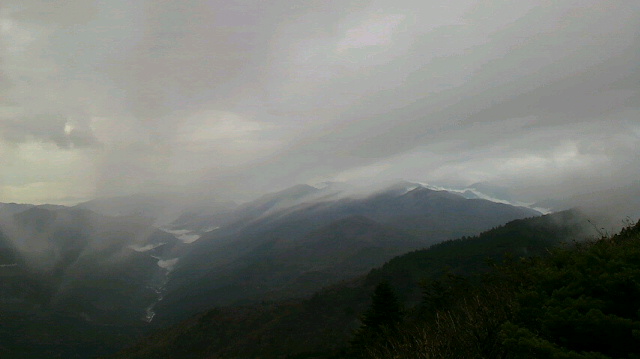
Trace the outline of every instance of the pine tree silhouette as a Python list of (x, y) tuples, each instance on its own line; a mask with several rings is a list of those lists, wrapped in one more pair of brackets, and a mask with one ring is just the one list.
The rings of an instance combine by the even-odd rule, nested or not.
[(391, 327), (400, 321), (402, 314), (401, 306), (396, 295), (388, 282), (383, 282), (377, 285), (372, 296), (372, 304), (363, 317), (363, 328), (374, 330), (380, 329), (384, 327)]
[(403, 314), (401, 305), (397, 297), (389, 283), (385, 281), (377, 285), (372, 296), (372, 303), (370, 307), (364, 314), (361, 320), (363, 325), (356, 331), (349, 350), (346, 357), (353, 358), (363, 358), (367, 357), (367, 347), (374, 343), (378, 343), (381, 339), (389, 336), (395, 329), (402, 319)]

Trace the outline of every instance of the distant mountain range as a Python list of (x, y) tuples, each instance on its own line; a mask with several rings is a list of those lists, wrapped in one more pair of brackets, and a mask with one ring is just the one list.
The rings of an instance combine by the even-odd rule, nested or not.
[(398, 254), (430, 245), (443, 240), (474, 234), (515, 219), (541, 215), (536, 210), (478, 199), (468, 199), (454, 193), (429, 189), (419, 184), (403, 182), (373, 193), (356, 197), (343, 196), (331, 186), (320, 188), (304, 185), (296, 186), (277, 193), (270, 194), (236, 208), (216, 230), (203, 234), (180, 259), (168, 282), (163, 300), (157, 306), (158, 319), (173, 321), (189, 313), (195, 313), (211, 305), (226, 305), (241, 301), (282, 298), (309, 293), (335, 281), (361, 274)]
[[(4, 348), (31, 348), (17, 357), (41, 357), (43, 352), (55, 352), (64, 357), (84, 357), (110, 352), (151, 330), (171, 324), (214, 306), (258, 303), (308, 295), (329, 285), (362, 275), (399, 255), (450, 239), (474, 235), (517, 219), (540, 216), (541, 212), (513, 200), (505, 190), (484, 184), (449, 190), (420, 183), (399, 182), (381, 189), (367, 190), (340, 183), (326, 183), (317, 186), (299, 185), (242, 204), (208, 201), (190, 202), (171, 196), (145, 195), (96, 199), (73, 207), (50, 205), (0, 204), (0, 311), (5, 317), (0, 334), (0, 357)], [(52, 334), (47, 323), (66, 323)], [(98, 332), (102, 343), (96, 347), (94, 339)], [(73, 337), (75, 341), (64, 341), (62, 337)]]

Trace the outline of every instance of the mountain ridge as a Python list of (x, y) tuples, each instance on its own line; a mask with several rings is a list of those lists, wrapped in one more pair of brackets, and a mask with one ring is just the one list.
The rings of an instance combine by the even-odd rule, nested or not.
[(518, 256), (544, 255), (548, 248), (596, 233), (589, 231), (587, 219), (579, 212), (568, 211), (556, 214), (513, 221), (473, 237), (456, 239), (398, 256), (360, 277), (329, 286), (305, 298), (240, 306), (220, 307), (206, 311), (176, 325), (158, 332), (118, 354), (114, 358), (140, 359), (147, 358), (169, 358), (179, 353), (196, 357), (275, 358), (287, 357), (304, 358), (331, 358), (340, 357), (342, 348), (346, 346), (353, 332), (359, 325), (358, 314), (364, 312), (369, 301), (369, 293), (378, 282), (387, 281), (393, 283), (403, 303), (410, 305), (418, 302), (421, 295), (419, 283), (423, 280), (435, 280), (449, 271), (456, 274), (470, 274), (488, 270), (487, 257), (498, 261), (508, 251)]

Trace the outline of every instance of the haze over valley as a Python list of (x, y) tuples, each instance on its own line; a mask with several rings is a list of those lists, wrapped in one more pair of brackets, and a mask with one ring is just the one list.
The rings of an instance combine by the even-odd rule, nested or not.
[(605, 358), (632, 357), (640, 352), (632, 343), (640, 330), (636, 263), (640, 210), (640, 2), (618, 0), (427, 1), (346, 0), (336, 1), (176, 0), (3, 0), (0, 6), (0, 358), (324, 358), (453, 357), (510, 358), (538, 357)]

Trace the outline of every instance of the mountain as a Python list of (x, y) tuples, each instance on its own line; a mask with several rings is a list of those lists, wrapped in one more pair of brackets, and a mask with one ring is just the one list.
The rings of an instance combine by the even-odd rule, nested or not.
[[(30, 348), (16, 356), (39, 358), (45, 356), (84, 357), (118, 347), (125, 336), (136, 337), (150, 328), (145, 323), (148, 307), (158, 300), (157, 288), (166, 280), (166, 270), (159, 266), (161, 256), (180, 243), (171, 235), (155, 229), (145, 222), (103, 216), (85, 209), (56, 206), (24, 206), (23, 210), (1, 217), (0, 222), (0, 311), (3, 316), (3, 330), (8, 331), (2, 338), (0, 346), (11, 351), (17, 348)], [(99, 346), (95, 346), (95, 335), (100, 334), (104, 342)], [(154, 248), (154, 252), (140, 251), (143, 247)], [(56, 331), (51, 331), (51, 323), (56, 323)]]
[(376, 287), (376, 296), (353, 340), (345, 358), (406, 358), (427, 357), (448, 358), (452, 357), (469, 358), (634, 358), (640, 353), (637, 331), (640, 327), (640, 282), (634, 280), (640, 272), (640, 221), (628, 225), (617, 233), (586, 242), (576, 242), (549, 249), (545, 255), (526, 259), (512, 258), (477, 277), (449, 276), (424, 284), (421, 301), (403, 314), (395, 314), (392, 321), (387, 319), (385, 328), (372, 320), (385, 314), (385, 307), (374, 307), (380, 300), (378, 288), (384, 287), (384, 283)]
[(614, 233), (625, 225), (624, 220), (632, 222), (640, 218), (640, 182), (637, 181), (625, 186), (571, 196), (564, 198), (543, 200), (532, 206), (548, 208), (554, 211), (559, 211), (571, 208), (578, 208), (582, 211), (590, 218), (594, 225), (604, 232)]
[(136, 195), (98, 198), (78, 204), (76, 208), (86, 209), (101, 214), (114, 217), (135, 217), (154, 219), (162, 217), (171, 203), (171, 199), (165, 196), (157, 196), (141, 194)]
[(517, 220), (475, 236), (445, 242), (394, 258), (382, 266), (371, 271), (365, 276), (326, 288), (304, 299), (275, 302), (264, 302), (260, 304), (215, 308), (195, 316), (172, 327), (162, 330), (115, 356), (128, 359), (185, 357), (202, 358), (209, 357), (260, 358), (336, 358), (359, 324), (358, 315), (364, 312), (369, 302), (369, 294), (377, 283), (385, 280), (394, 284), (398, 296), (407, 307), (413, 305), (419, 300), (421, 293), (420, 283), (426, 280), (435, 280), (448, 271), (456, 274), (467, 275), (489, 270), (488, 258), (498, 261), (508, 252), (516, 256), (538, 256), (548, 254), (548, 249), (563, 243), (591, 236), (590, 227), (585, 217), (578, 212), (572, 211), (539, 217)]
[[(197, 227), (199, 222), (207, 222), (214, 216), (213, 223), (222, 223), (224, 215), (233, 210), (238, 204), (230, 201), (212, 201), (207, 198), (193, 198), (193, 196), (183, 196), (176, 194), (135, 194), (135, 195), (98, 198), (78, 204), (75, 208), (87, 209), (106, 216), (117, 217), (133, 217), (150, 220), (157, 226), (167, 226), (173, 224)], [(201, 224), (201, 229), (212, 225), (212, 223)]]
[(468, 186), (469, 189), (474, 190), (491, 198), (504, 201), (511, 203), (515, 201), (508, 189), (508, 188), (501, 186), (496, 185), (485, 182), (478, 182)]
[[(450, 192), (427, 189), (418, 184), (400, 183), (366, 196), (358, 197), (337, 197), (321, 189), (303, 185), (265, 196), (257, 200), (240, 206), (229, 217), (229, 222), (214, 231), (203, 234), (181, 258), (167, 285), (167, 291), (163, 301), (157, 305), (157, 320), (170, 322), (213, 305), (226, 305), (241, 301), (257, 301), (264, 297), (275, 298), (306, 294), (327, 284), (360, 274), (400, 253), (420, 248), (448, 239), (474, 234), (515, 219), (540, 215), (531, 209), (477, 199), (471, 200)], [(368, 234), (368, 241), (363, 241), (355, 231), (347, 231), (345, 222)], [(332, 242), (320, 242), (319, 238), (334, 238)], [(387, 233), (383, 237), (374, 233)], [(338, 266), (333, 270), (327, 270), (332, 266)], [(347, 253), (352, 257), (343, 257)]]
[[(197, 279), (186, 283), (178, 291), (169, 286), (165, 298), (156, 308), (160, 316), (173, 310), (183, 313), (190, 308), (195, 310), (217, 304), (223, 304), (271, 299), (279, 299), (306, 294), (325, 286), (363, 273), (375, 266), (383, 263), (393, 256), (424, 245), (424, 242), (398, 229), (386, 226), (362, 216), (349, 216), (312, 231), (306, 235), (294, 241), (281, 237), (274, 237), (263, 242), (236, 260), (224, 265), (214, 267)], [(178, 281), (190, 264), (186, 256), (184, 266), (176, 270), (172, 275), (172, 281)]]
[(4, 218), (9, 217), (15, 214), (26, 210), (35, 206), (31, 204), (4, 203), (0, 203), (0, 218)]
[[(479, 199), (467, 199), (455, 193), (429, 189), (419, 184), (404, 182), (374, 192), (358, 191), (340, 183), (326, 183), (318, 186), (298, 185), (242, 204), (147, 195), (93, 200), (73, 207), (6, 204), (0, 206), (0, 307), (3, 320), (0, 353), (14, 353), (23, 358), (48, 356), (87, 357), (112, 351), (152, 329), (168, 325), (215, 305), (250, 304), (304, 296), (332, 284), (358, 276), (398, 255), (456, 237), (474, 234), (514, 219), (540, 215), (535, 210)], [(50, 323), (58, 323), (59, 331), (50, 332)]]
[(508, 188), (490, 183), (486, 182), (477, 182), (470, 185), (461, 187), (457, 186), (452, 186), (454, 187), (433, 185), (425, 183), (421, 184), (423, 187), (436, 190), (442, 190), (461, 195), (465, 198), (470, 199), (483, 199), (498, 203), (510, 204), (510, 205), (529, 208), (546, 213), (551, 212), (545, 207), (541, 207), (534, 204), (522, 201), (513, 196)]

